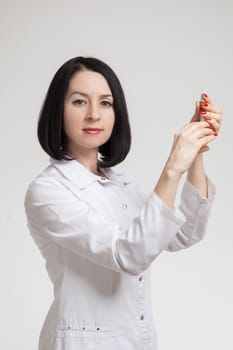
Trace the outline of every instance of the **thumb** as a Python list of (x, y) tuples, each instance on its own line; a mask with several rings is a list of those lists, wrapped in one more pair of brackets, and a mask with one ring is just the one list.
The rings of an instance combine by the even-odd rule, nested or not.
[(192, 117), (191, 122), (200, 121), (200, 101), (196, 101), (195, 104), (195, 111)]

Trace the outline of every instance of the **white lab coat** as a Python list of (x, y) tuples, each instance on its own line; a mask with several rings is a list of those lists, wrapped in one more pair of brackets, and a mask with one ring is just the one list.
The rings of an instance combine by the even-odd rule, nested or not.
[(76, 160), (64, 160), (60, 161), (50, 158), (51, 164), (30, 184), (25, 197), (25, 208), (30, 232), (45, 260), (48, 274), (54, 286), (54, 300), (45, 319), (39, 338), (39, 350), (85, 350), (89, 349), (104, 350), (157, 350), (157, 345), (150, 291), (150, 265), (163, 250), (174, 251), (191, 246), (203, 238), (214, 194), (214, 187), (208, 178), (208, 199), (202, 198), (187, 179), (182, 190), (181, 206), (175, 210), (168, 209), (153, 191), (147, 196), (124, 175), (110, 168), (104, 170), (109, 179), (95, 175)]

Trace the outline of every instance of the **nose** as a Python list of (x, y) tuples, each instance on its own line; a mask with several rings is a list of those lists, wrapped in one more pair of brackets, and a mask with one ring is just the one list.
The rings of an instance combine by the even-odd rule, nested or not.
[(100, 115), (98, 109), (96, 105), (92, 104), (91, 106), (90, 104), (89, 110), (88, 108), (86, 119), (94, 121), (96, 121), (100, 120)]

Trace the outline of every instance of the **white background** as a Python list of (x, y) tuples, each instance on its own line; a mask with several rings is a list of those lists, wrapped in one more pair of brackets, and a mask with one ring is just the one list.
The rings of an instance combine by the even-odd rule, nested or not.
[(133, 135), (132, 149), (127, 159), (119, 167), (136, 181), (149, 195), (157, 180), (170, 150), (174, 133), (189, 121), (194, 109), (194, 101), (200, 97), (202, 83), (204, 89), (224, 111), (224, 121), (220, 135), (205, 156), (207, 172), (216, 185), (217, 193), (205, 240), (190, 249), (176, 253), (163, 253), (152, 265), (152, 286), (153, 304), (160, 350), (232, 349), (233, 299), (232, 249), (233, 245), (232, 212), (232, 173), (233, 125), (232, 121), (233, 49), (233, 4), (231, 0), (213, 1), (149, 1), (124, 0), (72, 1), (4, 1), (0, 0), (0, 37), (1, 51), (0, 60), (1, 136), (0, 140), (1, 168), (0, 196), (1, 206), (1, 252), (0, 259), (1, 286), (0, 290), (1, 348), (5, 350), (21, 349), (26, 350), (36, 349), (40, 329), (52, 299), (52, 286), (47, 276), (44, 261), (27, 230), (23, 204), (26, 189), (30, 181), (48, 165), (48, 157), (41, 149), (36, 137), (36, 129), (38, 114), (49, 83), (58, 67), (71, 57), (82, 55), (100, 58), (110, 65), (119, 77), (126, 95)]

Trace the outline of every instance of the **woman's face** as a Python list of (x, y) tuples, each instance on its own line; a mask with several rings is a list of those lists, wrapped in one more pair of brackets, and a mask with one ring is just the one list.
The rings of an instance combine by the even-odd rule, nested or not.
[(64, 103), (64, 130), (68, 140), (67, 145), (67, 151), (72, 155), (77, 155), (81, 153), (94, 150), (97, 154), (99, 146), (103, 144), (110, 138), (114, 125), (115, 115), (113, 105), (113, 96), (106, 80), (102, 74), (88, 70), (78, 72), (73, 75), (70, 81)]

